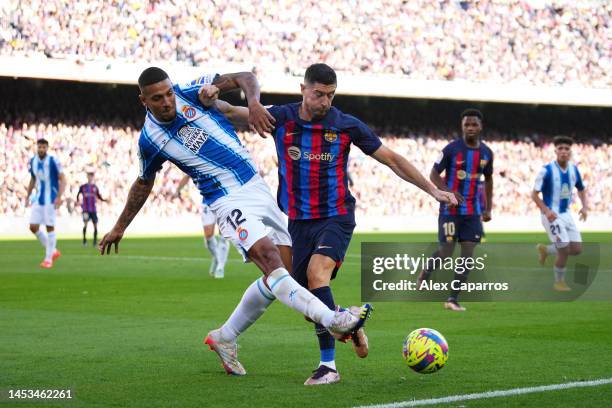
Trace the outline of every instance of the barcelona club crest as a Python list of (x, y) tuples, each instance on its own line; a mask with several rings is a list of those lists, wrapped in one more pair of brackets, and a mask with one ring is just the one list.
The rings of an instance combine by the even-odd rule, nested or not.
[(324, 134), (324, 138), (327, 142), (332, 143), (336, 141), (338, 136), (336, 131), (329, 130), (325, 130)]
[(480, 167), (483, 168), (485, 167), (488, 161), (489, 160), (484, 159), (482, 160), (480, 160)]

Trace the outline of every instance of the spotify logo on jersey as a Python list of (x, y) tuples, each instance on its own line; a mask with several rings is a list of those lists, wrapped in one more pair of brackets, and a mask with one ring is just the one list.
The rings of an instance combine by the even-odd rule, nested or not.
[(301, 155), (301, 150), (296, 146), (290, 146), (288, 149), (288, 153), (292, 160), (299, 160)]

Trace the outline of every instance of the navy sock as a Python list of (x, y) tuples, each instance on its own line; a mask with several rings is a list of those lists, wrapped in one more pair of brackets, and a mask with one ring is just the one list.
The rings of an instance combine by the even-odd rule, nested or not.
[[(335, 361), (335, 339), (326, 328), (319, 324), (315, 324), (315, 331), (318, 337), (321, 356), (321, 362)], [(335, 310), (335, 305), (332, 292), (330, 286), (326, 286), (311, 290), (311, 293), (319, 299), (332, 310)]]

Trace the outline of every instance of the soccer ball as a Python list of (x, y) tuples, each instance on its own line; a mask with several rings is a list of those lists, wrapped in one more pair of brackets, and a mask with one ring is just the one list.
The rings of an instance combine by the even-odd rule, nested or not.
[(427, 328), (422, 328), (412, 331), (406, 338), (403, 344), (403, 357), (409, 367), (418, 373), (429, 374), (437, 371), (444, 367), (448, 359), (448, 345), (446, 339), (438, 331)]

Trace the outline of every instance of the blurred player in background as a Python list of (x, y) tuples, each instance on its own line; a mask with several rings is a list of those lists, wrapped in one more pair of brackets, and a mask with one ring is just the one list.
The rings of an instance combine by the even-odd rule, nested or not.
[[(220, 236), (217, 238), (215, 234), (216, 216), (207, 204), (203, 202), (201, 210), (202, 212), (201, 217), (204, 234), (204, 244), (211, 254), (211, 264), (209, 270), (209, 275), (217, 279), (224, 279), (224, 269), (229, 253), (229, 241)], [(180, 198), (180, 192), (190, 180), (189, 175), (185, 175), (180, 181), (175, 195)]]
[[(138, 80), (141, 102), (148, 109), (139, 142), (140, 173), (130, 189), (127, 202), (113, 229), (102, 240), (99, 246), (101, 254), (109, 253), (114, 244), (116, 253), (125, 230), (145, 203), (153, 187), (156, 175), (165, 161), (170, 161), (195, 180), (202, 195), (217, 217), (222, 234), (233, 242), (245, 260), (255, 262), (266, 278), (259, 278), (248, 287), (235, 311), (221, 328), (209, 332), (204, 342), (218, 354), (226, 373), (244, 376), (247, 372), (237, 359), (236, 337), (260, 317), (274, 299), (319, 323), (338, 336), (358, 330), (369, 316), (370, 308), (367, 304), (357, 312), (332, 310), (293, 279), (286, 268), (291, 268), (291, 240), (283, 217), (268, 187), (259, 175), (249, 154), (242, 144), (229, 120), (234, 119), (241, 128), (251, 127), (260, 134), (272, 130), (273, 116), (259, 103), (259, 86), (254, 75), (249, 73), (204, 76), (185, 85), (173, 85), (166, 73), (159, 68), (151, 67), (143, 71)], [(242, 119), (224, 115), (206, 102), (209, 90), (202, 85), (213, 83), (218, 92), (242, 88), (249, 106), (247, 116)]]
[(82, 231), (83, 236), (82, 241), (84, 247), (87, 243), (86, 235), (88, 222), (91, 221), (94, 229), (93, 244), (95, 247), (97, 243), (97, 228), (98, 220), (96, 204), (96, 200), (98, 199), (104, 202), (108, 201), (101, 197), (98, 187), (94, 183), (94, 170), (87, 170), (87, 183), (80, 186), (76, 198), (76, 202), (78, 205), (81, 195), (82, 197), (81, 207), (82, 211), (82, 217), (84, 225)]
[[(292, 275), (303, 287), (307, 288), (332, 310), (337, 309), (329, 282), (335, 278), (343, 261), (355, 227), (355, 200), (348, 187), (347, 161), (351, 144), (356, 145), (366, 154), (392, 169), (400, 178), (417, 186), (441, 202), (458, 204), (453, 195), (439, 190), (424, 177), (406, 159), (382, 144), (379, 138), (360, 120), (339, 110), (332, 106), (337, 86), (336, 72), (328, 65), (318, 63), (307, 68), (301, 90), (303, 102), (268, 107), (275, 120), (274, 136), (279, 166), (279, 187), (277, 197), (280, 208), (289, 216), (289, 229), (293, 243)], [(335, 339), (321, 324), (315, 324), (315, 332), (318, 337), (320, 350), (319, 366), (306, 381), (305, 385), (331, 384), (341, 380), (335, 362)], [(357, 353), (361, 358), (368, 355), (367, 337), (361, 328), (351, 336)], [(217, 101), (221, 111), (246, 117), (248, 112), (243, 108), (232, 106), (222, 101)]]
[[(62, 203), (62, 198), (66, 185), (66, 180), (61, 165), (55, 157), (48, 154), (49, 142), (42, 138), (37, 141), (37, 154), (29, 160), (30, 181), (27, 188), (26, 207), (29, 206), (31, 199), (32, 207), (30, 222), (30, 229), (45, 249), (45, 256), (40, 266), (44, 268), (51, 268), (54, 262), (61, 254), (56, 247), (56, 234), (55, 229), (56, 211)], [(41, 224), (46, 226), (47, 235), (40, 228)], [(32, 198), (32, 192), (36, 188), (36, 193)]]
[(538, 244), (539, 260), (543, 266), (549, 254), (556, 254), (554, 269), (555, 284), (554, 289), (558, 291), (570, 291), (571, 289), (565, 281), (566, 267), (568, 257), (578, 255), (582, 252), (582, 240), (581, 235), (569, 210), (574, 186), (577, 190), (582, 206), (579, 212), (581, 221), (586, 221), (588, 213), (587, 193), (577, 166), (571, 162), (571, 148), (574, 142), (572, 138), (565, 136), (556, 136), (553, 141), (555, 148), (556, 160), (544, 166), (537, 175), (533, 191), (531, 197), (541, 211), (541, 219), (544, 227), (552, 243), (548, 245)]
[[(418, 286), (420, 288), (423, 281), (429, 280), (437, 260), (452, 256), (456, 242), (460, 243), (462, 257), (472, 257), (475, 246), (480, 242), (483, 236), (483, 223), (491, 220), (493, 188), (493, 154), (490, 148), (482, 142), (483, 116), (481, 112), (475, 109), (467, 109), (460, 116), (462, 132), (462, 137), (451, 142), (445, 147), (431, 170), (430, 179), (439, 188), (454, 194), (460, 205), (452, 208), (444, 203), (440, 205), (438, 233), (439, 248), (430, 258), (428, 265), (419, 275)], [(452, 290), (448, 299), (444, 306), (447, 310), (466, 311), (458, 302), (459, 290)], [(478, 193), (483, 174), (485, 181), (485, 209), (481, 207), (482, 202)], [(468, 268), (463, 274), (455, 273), (454, 281), (466, 282), (470, 271)], [(445, 171), (444, 179), (439, 175)]]

